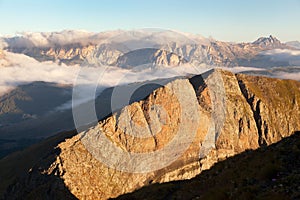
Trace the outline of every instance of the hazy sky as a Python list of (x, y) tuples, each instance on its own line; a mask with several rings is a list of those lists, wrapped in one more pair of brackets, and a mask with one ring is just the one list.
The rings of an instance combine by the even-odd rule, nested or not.
[(73, 0), (0, 0), (0, 34), (5, 35), (25, 31), (59, 31), (65, 29), (82, 29), (97, 32), (108, 30), (123, 29), (156, 28), (173, 29), (186, 32), (198, 33), (206, 37), (211, 36), (219, 40), (230, 41), (251, 41), (260, 36), (267, 36), (271, 34), (283, 41), (300, 40), (300, 0), (208, 0), (204, 1), (198, 0)]

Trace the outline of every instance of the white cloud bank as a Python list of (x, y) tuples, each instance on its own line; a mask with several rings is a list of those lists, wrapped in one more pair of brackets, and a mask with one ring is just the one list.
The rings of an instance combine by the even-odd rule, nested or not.
[(105, 66), (97, 67), (81, 67), (77, 65), (73, 66), (60, 65), (56, 63), (48, 61), (46, 62), (39, 62), (32, 58), (22, 54), (18, 54), (4, 51), (5, 58), (0, 60), (0, 96), (19, 85), (37, 81), (41, 81), (72, 85), (82, 85), (82, 101), (89, 99), (85, 95), (85, 91), (84, 87), (94, 86), (97, 85), (100, 92), (105, 88), (113, 86), (135, 82), (139, 82), (147, 80), (151, 80), (159, 78), (167, 78), (176, 76), (180, 76), (188, 74), (199, 74), (210, 69), (211, 68), (203, 68), (199, 69), (189, 66), (183, 66), (172, 68), (165, 68), (153, 70), (151, 69), (141, 70), (143, 71), (122, 69), (115, 67), (103, 67)]
[(0, 94), (7, 92), (20, 84), (24, 84), (36, 81), (41, 81), (58, 83), (63, 84), (72, 84), (80, 68), (79, 66), (75, 66), (69, 67), (65, 65), (59, 65), (55, 63), (51, 62), (39, 62), (32, 58), (22, 54), (17, 54), (8, 52), (4, 52), (5, 54), (5, 58), (0, 60)]
[[(37, 81), (41, 81), (72, 85), (80, 85), (82, 89), (80, 95), (81, 100), (78, 103), (89, 100), (91, 97), (85, 93), (87, 87), (98, 85), (98, 92), (108, 87), (136, 82), (161, 78), (168, 78), (178, 76), (183, 76), (189, 74), (200, 74), (212, 68), (213, 67), (203, 67), (199, 68), (188, 65), (169, 68), (167, 67), (159, 69), (132, 70), (122, 69), (115, 67), (93, 67), (67, 66), (63, 64), (62, 65), (52, 62), (39, 62), (32, 58), (22, 54), (17, 54), (4, 51), (5, 58), (0, 60), (0, 96), (19, 85)], [(274, 73), (274, 77), (290, 79), (300, 80), (300, 73), (297, 71), (293, 73), (281, 72)], [(246, 71), (263, 71), (265, 69), (249, 67), (236, 67), (232, 68), (223, 68), (231, 71), (235, 73)]]
[(300, 72), (291, 73), (285, 72), (276, 72), (275, 74), (274, 72), (274, 77), (277, 78), (284, 79), (288, 79), (300, 81)]
[(121, 44), (132, 50), (140, 48), (153, 47), (164, 44), (172, 43), (175, 41), (179, 44), (207, 44), (213, 39), (208, 39), (200, 35), (184, 33), (176, 31), (171, 30), (157, 29), (136, 29), (138, 30), (126, 31), (121, 30), (113, 31), (109, 31), (96, 33), (84, 31), (76, 30), (66, 30), (59, 32), (24, 32), (20, 33), (16, 36), (8, 37), (0, 37), (0, 48), (8, 47), (13, 48), (21, 48), (44, 47), (50, 47), (68, 45), (79, 44), (84, 45), (91, 44), (95, 44), (97, 45), (105, 43), (117, 43)]
[(281, 49), (273, 49), (275, 50), (270, 50), (263, 52), (262, 51), (262, 55), (270, 56), (271, 58), (271, 60), (276, 61), (288, 62), (291, 65), (295, 65), (300, 66), (300, 50)]

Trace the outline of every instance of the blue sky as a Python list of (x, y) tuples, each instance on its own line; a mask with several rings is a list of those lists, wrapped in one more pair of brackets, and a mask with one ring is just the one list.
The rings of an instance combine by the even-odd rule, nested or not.
[(212, 36), (217, 39), (227, 41), (251, 41), (260, 36), (267, 36), (271, 34), (284, 41), (296, 40), (300, 40), (300, 0), (211, 0), (207, 1), (195, 0), (84, 0), (42, 0), (0, 0), (0, 34), (5, 35), (25, 31), (58, 31), (66, 29), (82, 29), (97, 32), (108, 30), (123, 29), (156, 28), (173, 29), (186, 32), (198, 33), (206, 37)]

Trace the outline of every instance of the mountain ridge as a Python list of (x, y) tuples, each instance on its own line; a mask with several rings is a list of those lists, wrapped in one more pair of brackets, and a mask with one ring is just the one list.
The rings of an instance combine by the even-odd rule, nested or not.
[[(248, 149), (257, 149), (258, 147), (272, 144), (300, 129), (299, 125), (300, 99), (299, 82), (295, 81), (235, 74), (220, 70), (214, 70), (199, 76), (193, 76), (188, 78), (180, 77), (156, 89), (149, 95), (142, 100), (134, 102), (106, 118), (80, 134), (72, 133), (65, 139), (60, 139), (53, 148), (45, 143), (41, 146), (57, 149), (53, 152), (46, 151), (35, 163), (29, 163), (19, 176), (13, 171), (18, 169), (12, 167), (1, 170), (0, 179), (10, 181), (2, 182), (1, 190), (6, 198), (18, 198), (14, 195), (31, 196), (44, 194), (43, 198), (48, 198), (46, 195), (55, 195), (55, 188), (67, 188), (76, 198), (95, 199), (105, 199), (133, 191), (148, 184), (165, 182), (190, 178), (194, 177), (202, 171), (209, 168), (215, 163), (242, 152)], [(155, 171), (138, 174), (121, 171), (108, 167), (97, 159), (98, 145), (102, 144), (99, 134), (109, 138), (114, 144), (129, 152), (146, 152), (161, 149), (175, 136), (178, 129), (180, 120), (185, 123), (194, 125), (189, 127), (198, 131), (185, 152), (173, 163)], [(133, 137), (133, 132), (144, 127), (148, 129), (161, 131), (153, 137), (142, 139)], [(226, 104), (226, 108), (219, 107), (213, 101), (217, 98)], [(214, 115), (224, 113), (225, 118), (221, 118), (221, 125), (215, 119)], [(56, 179), (39, 179), (41, 175), (56, 177)], [(130, 162), (126, 162), (125, 157), (120, 157), (120, 163), (126, 163), (130, 168)], [(101, 145), (101, 149), (111, 154), (106, 145)], [(186, 110), (186, 105), (193, 105), (195, 109)], [(126, 116), (130, 116), (131, 125), (127, 123)], [(7, 162), (13, 157), (6, 157), (2, 162)], [(197, 115), (201, 115), (198, 127), (197, 123)], [(161, 105), (164, 109), (164, 113), (160, 108), (153, 105)], [(224, 92), (214, 89), (224, 87)], [(151, 121), (156, 120), (158, 115), (158, 121), (152, 125)], [(213, 129), (209, 129), (212, 123), (216, 124)], [(179, 143), (176, 149), (182, 149)], [(46, 190), (50, 191), (50, 194), (42, 192)], [(183, 147), (189, 143), (182, 142)], [(162, 130), (157, 126), (162, 124)], [(21, 153), (21, 157), (27, 156)], [(6, 174), (6, 170), (12, 171)], [(27, 186), (23, 184), (25, 179)], [(161, 163), (158, 158), (157, 164)]]
[(252, 43), (252, 44), (256, 44), (263, 47), (276, 48), (285, 48), (286, 46), (286, 45), (280, 42), (277, 38), (272, 36), (271, 34), (269, 37), (261, 37), (257, 39), (257, 40)]
[[(108, 66), (116, 63), (119, 58), (132, 51), (153, 48), (167, 51), (182, 58), (192, 65), (226, 66), (228, 67), (244, 65), (257, 66), (263, 65), (263, 63), (270, 63), (270, 65), (280, 66), (283, 64), (278, 61), (278, 64), (270, 62), (271, 60), (260, 55), (261, 52), (274, 49), (295, 49), (283, 43), (271, 35), (270, 37), (262, 37), (253, 42), (243, 43), (234, 43), (218, 41), (213, 39), (207, 39), (201, 36), (173, 31), (157, 31), (137, 30), (135, 31), (118, 31), (94, 33), (84, 32), (69, 31), (48, 33), (34, 33), (16, 37), (2, 39), (4, 44), (4, 49), (16, 53), (24, 54), (32, 57), (40, 61), (54, 61), (64, 63), (68, 65), (88, 65), (95, 66), (104, 65)], [(34, 36), (38, 39), (29, 39)], [(37, 44), (40, 40), (42, 45)], [(50, 41), (50, 45), (46, 43)], [(151, 63), (151, 59), (147, 62)]]

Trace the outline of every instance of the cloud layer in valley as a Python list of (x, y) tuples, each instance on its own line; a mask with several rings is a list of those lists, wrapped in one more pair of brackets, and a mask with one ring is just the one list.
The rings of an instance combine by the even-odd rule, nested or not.
[(270, 56), (272, 61), (280, 61), (287, 62), (291, 65), (295, 65), (300, 66), (300, 50), (281, 49), (280, 49), (273, 49), (275, 50), (270, 50), (263, 52), (262, 51), (262, 55)]
[[(1, 69), (0, 74), (1, 77), (0, 82), (0, 96), (19, 85), (37, 81), (53, 82), (54, 83), (70, 85), (78, 85), (82, 88), (80, 95), (81, 99), (78, 103), (91, 99), (92, 97), (85, 95), (86, 87), (94, 86), (97, 85), (98, 92), (99, 92), (108, 87), (142, 81), (163, 78), (168, 78), (178, 76), (183, 76), (189, 74), (200, 74), (212, 68), (211, 66), (198, 68), (193, 66), (187, 65), (169, 68), (169, 67), (156, 69), (134, 70), (128, 70), (110, 66), (110, 67), (101, 66), (95, 67), (81, 67), (77, 65), (73, 66), (69, 66), (52, 62), (39, 62), (32, 58), (22, 54), (18, 54), (4, 51), (5, 56), (4, 59), (0, 59), (0, 65)], [(291, 73), (287, 71), (278, 71), (272, 72), (270, 76), (281, 78), (300, 80), (300, 76), (299, 69), (297, 69)], [(236, 67), (232, 68), (223, 68), (236, 73), (246, 71), (255, 71), (263, 74), (264, 69), (249, 67)]]
[(93, 67), (81, 67), (77, 65), (69, 66), (48, 61), (49, 62), (39, 62), (32, 58), (22, 54), (18, 54), (5, 51), (5, 58), (0, 60), (0, 65), (1, 69), (0, 74), (1, 77), (0, 82), (0, 96), (7, 92), (20, 85), (36, 81), (42, 81), (70, 85), (82, 85), (82, 102), (89, 99), (92, 97), (86, 97), (85, 92), (85, 87), (98, 85), (98, 92), (102, 91), (105, 88), (118, 85), (147, 80), (151, 80), (159, 78), (167, 78), (176, 76), (180, 76), (188, 74), (199, 74), (211, 68), (203, 68), (199, 69), (189, 66), (182, 66), (174, 68), (165, 68), (153, 70), (151, 69), (146, 69), (142, 71), (134, 70), (128, 70), (110, 66), (108, 67), (103, 66)]

